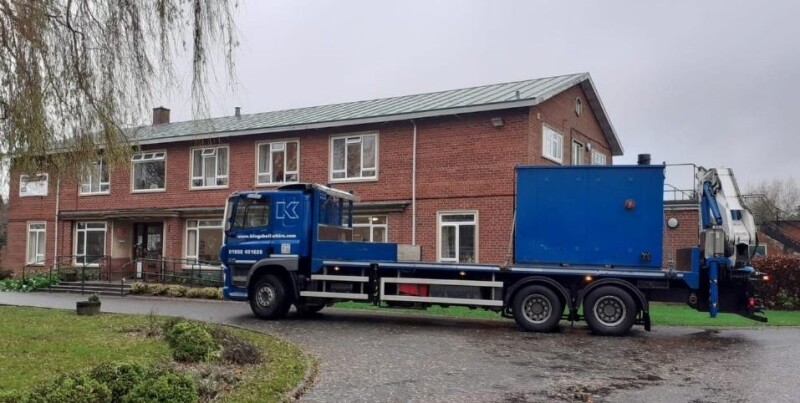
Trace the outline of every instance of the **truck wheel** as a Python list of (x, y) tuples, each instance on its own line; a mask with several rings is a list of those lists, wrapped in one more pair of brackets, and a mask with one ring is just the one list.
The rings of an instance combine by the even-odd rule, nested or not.
[(325, 306), (324, 304), (296, 304), (296, 309), (298, 314), (302, 316), (309, 316), (317, 313), (321, 311)]
[(591, 292), (584, 301), (584, 313), (585, 319), (589, 327), (595, 334), (611, 336), (618, 336), (626, 334), (634, 324), (637, 314), (637, 306), (632, 296), (627, 292), (617, 287), (609, 286), (603, 286)]
[(252, 294), (249, 299), (252, 310), (256, 317), (263, 319), (278, 319), (284, 317), (288, 311), (290, 305), (287, 300), (287, 295), (284, 282), (274, 275), (269, 274), (260, 278), (252, 290)]
[(554, 291), (547, 287), (539, 285), (530, 285), (517, 292), (512, 302), (512, 307), (516, 324), (521, 328), (528, 331), (541, 332), (551, 332), (557, 328), (563, 312), (563, 304)]

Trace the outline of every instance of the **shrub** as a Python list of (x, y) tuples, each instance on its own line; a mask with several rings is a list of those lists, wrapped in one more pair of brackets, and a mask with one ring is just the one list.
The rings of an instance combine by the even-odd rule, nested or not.
[(775, 309), (796, 310), (800, 309), (800, 256), (770, 256), (753, 260), (754, 268), (770, 275), (770, 280), (764, 283), (764, 295), (766, 302), (768, 308)]
[(3, 280), (13, 278), (15, 272), (9, 269), (0, 269), (0, 280)]
[(27, 277), (24, 280), (20, 279), (10, 279), (0, 280), (0, 291), (28, 292), (49, 286), (49, 285), (58, 283), (56, 279), (51, 280), (48, 275), (38, 275)]
[(90, 376), (97, 381), (106, 385), (109, 389), (111, 393), (111, 400), (115, 402), (121, 401), (135, 386), (150, 378), (151, 372), (148, 368), (135, 364), (123, 364), (119, 365), (107, 364), (103, 364), (96, 367), (90, 371)]
[(75, 374), (71, 375), (62, 375), (53, 381), (42, 384), (32, 390), (24, 401), (30, 403), (70, 402), (73, 403), (104, 403), (110, 401), (111, 397), (111, 392), (108, 386), (92, 378), (86, 374)]
[(262, 362), (262, 354), (260, 349), (248, 341), (230, 333), (222, 327), (216, 326), (209, 330), (215, 339), (222, 347), (220, 358), (223, 362), (240, 365), (244, 365), (257, 364)]
[(135, 282), (137, 283), (132, 284), (130, 288), (130, 293), (133, 294), (145, 294), (149, 292), (149, 288), (148, 284), (139, 282)]
[(197, 387), (194, 381), (190, 376), (183, 374), (179, 374), (172, 371), (166, 371), (157, 376), (151, 377), (135, 386), (122, 400), (123, 403), (181, 403), (198, 402), (199, 399)]
[(165, 294), (171, 297), (182, 297), (186, 295), (187, 291), (186, 287), (179, 285), (169, 285)]
[(203, 298), (204, 296), (203, 289), (194, 287), (190, 287), (192, 288), (188, 288), (186, 293), (186, 297), (191, 298)]
[(161, 284), (150, 284), (148, 288), (149, 293), (157, 296), (166, 294), (166, 293), (169, 288), (169, 286)]
[(173, 357), (176, 361), (187, 362), (201, 362), (210, 360), (215, 354), (219, 350), (219, 346), (213, 337), (203, 325), (197, 323), (185, 321), (179, 321), (172, 326), (165, 334), (165, 338), (170, 346)]
[(203, 298), (212, 299), (222, 299), (222, 289), (220, 288), (210, 287), (206, 287), (201, 289), (201, 291)]

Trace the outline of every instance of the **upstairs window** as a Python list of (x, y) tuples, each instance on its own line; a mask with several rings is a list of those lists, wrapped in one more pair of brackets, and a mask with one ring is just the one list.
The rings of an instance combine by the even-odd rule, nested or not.
[(543, 128), (543, 156), (560, 164), (563, 160), (563, 136), (556, 131), (545, 125)]
[(299, 154), (299, 141), (283, 141), (279, 142), (262, 143), (257, 145), (258, 154), (257, 181), (257, 185), (266, 185), (288, 183), (295, 183), (299, 181), (299, 170), (298, 166)]
[(136, 154), (132, 157), (133, 171), (132, 179), (133, 183), (133, 190), (142, 192), (151, 191), (158, 191), (165, 190), (165, 175), (166, 151), (150, 152)]
[(203, 188), (226, 187), (228, 184), (228, 146), (205, 148), (192, 149), (192, 188)]
[(108, 169), (106, 162), (102, 159), (87, 167), (84, 171), (82, 177), (80, 189), (80, 194), (84, 195), (97, 194), (108, 194), (110, 190), (110, 183)]
[(48, 174), (42, 174), (33, 176), (23, 175), (20, 176), (20, 182), (19, 193), (20, 197), (35, 196), (47, 196), (48, 192)]
[(581, 142), (573, 141), (572, 146), (572, 159), (571, 161), (572, 165), (584, 165), (584, 146)]
[(331, 179), (336, 180), (359, 179), (373, 179), (377, 177), (377, 135), (376, 133), (350, 136), (336, 137), (331, 139)]
[(592, 150), (592, 165), (606, 165), (607, 163), (606, 155), (601, 152), (594, 150)]

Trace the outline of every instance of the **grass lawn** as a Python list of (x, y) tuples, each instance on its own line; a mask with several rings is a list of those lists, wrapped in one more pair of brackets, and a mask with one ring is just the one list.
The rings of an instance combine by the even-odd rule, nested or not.
[[(148, 364), (171, 360), (168, 344), (160, 338), (147, 338), (142, 333), (130, 332), (132, 328), (146, 328), (149, 322), (158, 319), (142, 315), (103, 314), (91, 317), (77, 316), (73, 311), (0, 306), (2, 321), (0, 328), (0, 396), (31, 387), (58, 374), (87, 369), (103, 362)], [(265, 359), (264, 363), (247, 368), (241, 375), (242, 380), (229, 395), (224, 396), (224, 401), (241, 402), (279, 401), (303, 379), (308, 365), (313, 365), (306, 355), (295, 345), (270, 336), (239, 329), (227, 329), (232, 333), (250, 341), (262, 349)]]
[[(650, 308), (651, 319), (654, 326), (733, 327), (800, 326), (800, 311), (768, 311), (766, 315), (770, 321), (765, 324), (734, 314), (720, 314), (714, 319), (709, 318), (708, 313), (698, 312), (683, 304), (651, 303)], [(370, 310), (379, 310), (387, 312), (399, 312), (415, 314), (423, 314), (470, 318), (488, 319), (503, 320), (499, 313), (478, 309), (471, 309), (464, 307), (454, 307), (444, 308), (436, 306), (424, 310), (389, 308), (380, 308), (368, 303), (350, 302), (336, 303), (336, 308)]]

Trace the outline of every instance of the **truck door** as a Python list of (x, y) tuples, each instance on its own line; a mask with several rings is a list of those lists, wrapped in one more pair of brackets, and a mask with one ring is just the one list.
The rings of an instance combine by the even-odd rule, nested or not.
[(243, 194), (233, 204), (228, 223), (229, 228), (226, 232), (226, 251), (224, 255), (225, 263), (231, 270), (231, 284), (238, 287), (246, 286), (248, 274), (252, 265), (269, 254), (269, 240), (271, 236), (271, 219), (272, 201), (269, 196), (261, 194)]

